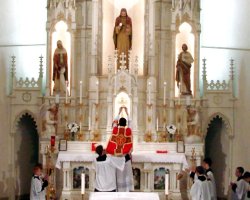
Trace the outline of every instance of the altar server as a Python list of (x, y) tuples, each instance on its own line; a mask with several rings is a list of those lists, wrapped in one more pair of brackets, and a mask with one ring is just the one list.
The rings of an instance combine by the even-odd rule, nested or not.
[(31, 182), (30, 196), (30, 200), (45, 200), (45, 193), (46, 195), (45, 189), (48, 185), (48, 181), (46, 180), (42, 180), (41, 175), (42, 175), (41, 170), (39, 166), (35, 166), (33, 170), (33, 176)]
[(205, 170), (205, 173), (207, 177), (208, 182), (209, 180), (210, 189), (212, 200), (216, 200), (217, 199), (216, 186), (215, 180), (213, 172), (211, 168), (212, 162), (211, 158), (208, 158), (208, 157), (204, 159), (202, 165)]
[(232, 200), (245, 200), (249, 199), (248, 194), (248, 193), (250, 190), (250, 184), (249, 186), (250, 178), (250, 172), (245, 172), (245, 173), (241, 179), (234, 184), (236, 184), (235, 187), (234, 195), (232, 196)]
[(231, 190), (230, 193), (231, 191), (230, 197), (231, 195), (231, 199), (237, 199), (236, 189), (237, 187), (237, 182), (239, 182), (242, 178), (243, 180), (244, 168), (242, 167), (237, 167), (235, 171), (235, 175), (237, 178), (236, 182), (231, 182), (230, 185)]
[(197, 166), (196, 169), (197, 178), (192, 186), (190, 191), (190, 195), (192, 200), (211, 200), (211, 196), (209, 188), (209, 184), (205, 175), (205, 171), (203, 167), (201, 166)]
[(116, 169), (123, 171), (125, 164), (125, 159), (122, 155), (122, 157), (117, 157), (109, 155), (106, 154), (104, 150), (102, 145), (100, 145), (96, 147), (96, 153), (99, 155), (96, 159), (94, 163), (94, 167), (96, 171), (95, 186), (94, 184), (95, 190), (95, 192), (115, 192), (117, 188), (116, 179)]

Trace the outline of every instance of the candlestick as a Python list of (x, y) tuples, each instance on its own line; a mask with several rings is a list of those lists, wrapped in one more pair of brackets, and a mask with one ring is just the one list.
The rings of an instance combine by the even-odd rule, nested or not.
[(164, 92), (163, 101), (163, 105), (166, 105), (166, 90), (167, 82), (164, 82)]
[(82, 81), (80, 81), (80, 89), (79, 87), (80, 91), (80, 104), (82, 104)]
[(148, 85), (148, 102), (150, 106), (151, 103), (151, 82), (149, 82)]
[(168, 195), (169, 193), (169, 175), (167, 172), (165, 175), (165, 195)]
[(83, 172), (81, 175), (81, 194), (83, 195), (85, 192), (85, 175)]

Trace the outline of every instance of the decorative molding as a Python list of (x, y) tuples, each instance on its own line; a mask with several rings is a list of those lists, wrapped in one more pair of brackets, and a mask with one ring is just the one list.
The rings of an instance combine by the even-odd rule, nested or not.
[(32, 97), (31, 93), (27, 92), (24, 92), (22, 95), (22, 97), (23, 101), (27, 103), (31, 101)]

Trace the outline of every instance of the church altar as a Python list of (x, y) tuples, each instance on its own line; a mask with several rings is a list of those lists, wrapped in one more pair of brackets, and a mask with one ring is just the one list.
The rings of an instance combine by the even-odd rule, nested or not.
[[(174, 163), (179, 164), (183, 167), (181, 168), (184, 169), (188, 168), (188, 164), (184, 153), (161, 153), (151, 152), (146, 151), (144, 152), (136, 152), (132, 153), (132, 159), (133, 163)], [(63, 152), (59, 152), (56, 164), (56, 168), (60, 169), (64, 162), (93, 162), (94, 160), (97, 156), (97, 154), (80, 151), (74, 152), (65, 152), (61, 151)]]
[[(132, 163), (134, 178), (135, 193), (144, 192), (153, 192), (158, 193), (160, 199), (165, 199), (165, 176), (167, 173), (169, 178), (168, 185), (168, 198), (177, 199), (181, 197), (180, 183), (176, 176), (183, 170), (189, 167), (190, 160), (192, 155), (192, 151), (195, 147), (196, 157), (196, 162), (199, 164), (203, 154), (203, 144), (185, 144), (185, 150), (182, 154), (177, 152), (177, 143), (173, 142), (163, 143), (145, 143), (139, 143), (134, 145), (134, 150), (132, 154)], [(94, 185), (95, 173), (92, 162), (98, 156), (93, 152), (91, 150), (92, 142), (74, 141), (67, 141), (67, 151), (59, 151), (59, 143), (57, 139), (54, 154), (56, 171), (55, 176), (61, 175), (62, 179), (60, 185), (56, 186), (62, 188), (61, 198), (64, 200), (69, 199), (79, 199), (81, 195), (81, 173), (85, 173), (85, 191), (84, 198), (89, 199), (94, 189)], [(41, 151), (45, 157), (46, 148), (48, 145), (49, 141), (41, 141)], [(167, 153), (156, 153), (159, 152), (163, 152), (167, 150)], [(99, 143), (105, 145), (103, 143)]]
[(92, 192), (91, 191), (89, 200), (124, 200), (137, 200), (141, 199), (148, 200), (159, 200), (159, 197), (157, 193), (147, 193), (135, 192), (131, 193), (123, 192), (116, 192), (112, 193), (102, 192), (94, 193), (96, 192)]

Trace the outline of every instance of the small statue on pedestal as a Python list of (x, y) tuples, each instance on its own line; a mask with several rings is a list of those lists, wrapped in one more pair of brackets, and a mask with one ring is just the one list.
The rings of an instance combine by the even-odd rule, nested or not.
[(52, 137), (50, 136), (55, 136), (57, 131), (57, 119), (58, 109), (57, 105), (56, 105), (49, 107), (47, 105), (43, 104), (40, 110), (40, 114), (42, 121), (42, 131), (43, 137), (50, 138)]

